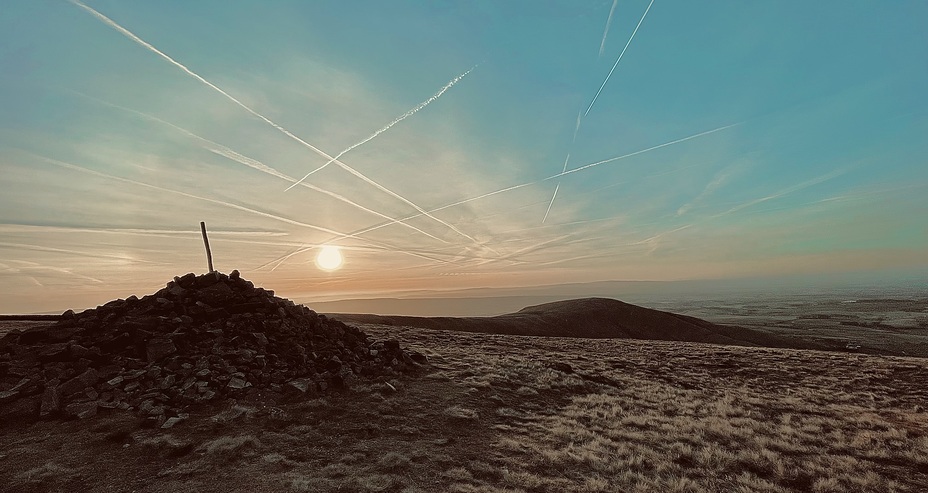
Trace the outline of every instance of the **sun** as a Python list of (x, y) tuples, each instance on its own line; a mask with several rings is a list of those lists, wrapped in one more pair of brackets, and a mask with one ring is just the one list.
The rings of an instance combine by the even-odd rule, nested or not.
[(338, 247), (329, 245), (324, 245), (316, 257), (315, 262), (318, 268), (325, 271), (333, 271), (339, 269), (343, 263), (343, 257)]

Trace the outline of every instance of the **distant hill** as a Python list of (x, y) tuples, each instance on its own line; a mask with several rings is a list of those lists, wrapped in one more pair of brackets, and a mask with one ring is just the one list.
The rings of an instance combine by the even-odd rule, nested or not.
[(528, 307), (513, 313), (489, 317), (429, 317), (387, 316), (368, 314), (331, 314), (332, 317), (348, 323), (366, 323), (494, 334), (560, 337), (601, 338), (619, 338), (710, 343), (732, 345), (821, 349), (837, 349), (820, 344), (782, 337), (752, 329), (715, 324), (701, 319), (647, 308), (608, 298), (583, 298), (542, 304)]

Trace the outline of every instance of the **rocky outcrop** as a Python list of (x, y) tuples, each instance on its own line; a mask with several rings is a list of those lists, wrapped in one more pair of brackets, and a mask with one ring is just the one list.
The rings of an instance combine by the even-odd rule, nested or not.
[(86, 419), (102, 409), (133, 410), (154, 425), (172, 425), (183, 418), (183, 410), (192, 405), (232, 396), (246, 398), (259, 395), (275, 399), (320, 393), (349, 384), (359, 377), (387, 376), (414, 369), (426, 360), (421, 354), (403, 351), (396, 341), (371, 341), (365, 333), (255, 286), (234, 271), (229, 275), (214, 272), (203, 275), (187, 274), (172, 281), (153, 295), (116, 300), (78, 314), (67, 310), (57, 323), (24, 331), (13, 331), (0, 339), (0, 420), (69, 417)]

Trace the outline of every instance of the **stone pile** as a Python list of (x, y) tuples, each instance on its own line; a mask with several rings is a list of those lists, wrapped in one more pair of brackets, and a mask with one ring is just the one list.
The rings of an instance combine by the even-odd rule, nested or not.
[(133, 410), (154, 426), (172, 426), (190, 405), (230, 397), (241, 398), (314, 394), (348, 385), (359, 377), (383, 377), (414, 369), (426, 361), (421, 354), (403, 351), (396, 340), (372, 342), (365, 333), (253, 285), (234, 271), (228, 275), (214, 272), (198, 276), (192, 273), (176, 278), (153, 295), (115, 300), (80, 313), (67, 310), (56, 324), (23, 331), (13, 331), (0, 339), (0, 418), (83, 418), (95, 415), (99, 409)]

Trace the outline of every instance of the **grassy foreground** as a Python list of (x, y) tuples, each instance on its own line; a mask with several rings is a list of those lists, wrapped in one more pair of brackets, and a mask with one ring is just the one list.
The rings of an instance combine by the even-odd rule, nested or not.
[(294, 403), (240, 402), (193, 410), (189, 419), (169, 430), (141, 429), (128, 413), (111, 413), (84, 421), (0, 424), (0, 483), (11, 491), (98, 491), (493, 492), (732, 491), (751, 492), (928, 491), (928, 364), (927, 360), (782, 349), (765, 349), (647, 341), (539, 338), (458, 333), (371, 325), (361, 328), (376, 338), (394, 337), (431, 357), (432, 366), (418, 375), (382, 383), (361, 382), (344, 392)]

